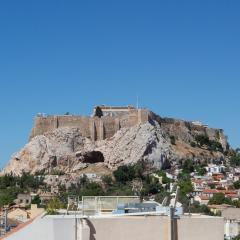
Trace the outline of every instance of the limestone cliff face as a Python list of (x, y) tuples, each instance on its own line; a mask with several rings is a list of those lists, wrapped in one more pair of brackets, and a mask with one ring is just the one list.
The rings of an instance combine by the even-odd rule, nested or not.
[[(222, 130), (216, 129), (210, 129), (205, 126), (201, 126), (188, 122), (172, 119), (162, 118), (148, 111), (148, 117), (144, 116), (144, 120), (132, 122), (131, 118), (136, 115), (123, 116), (118, 123), (116, 119), (110, 118), (110, 130), (106, 128), (108, 119), (105, 117), (105, 124), (103, 133), (111, 132), (110, 136), (98, 139), (92, 139), (90, 134), (84, 134), (84, 130), (83, 126), (76, 128), (76, 124), (68, 126), (59, 126), (52, 128), (48, 131), (42, 130), (42, 134), (37, 134), (38, 128), (34, 127), (36, 136), (32, 137), (27, 145), (16, 154), (12, 156), (11, 160), (2, 173), (8, 173), (12, 172), (18, 175), (24, 171), (34, 173), (41, 171), (48, 173), (58, 170), (67, 173), (78, 173), (94, 166), (95, 170), (103, 167), (111, 170), (125, 164), (131, 164), (142, 161), (151, 168), (165, 168), (176, 165), (183, 159), (189, 158), (200, 161), (224, 158), (223, 154), (219, 152), (213, 152), (195, 147), (190, 146), (196, 135), (203, 134), (207, 134), (210, 139), (219, 141), (225, 149), (227, 145), (227, 140)], [(170, 136), (174, 136), (176, 140), (176, 145), (171, 145)], [(124, 118), (131, 125), (121, 123), (122, 127), (118, 126)], [(101, 123), (101, 119), (93, 120), (99, 122), (98, 127)], [(114, 129), (117, 125), (118, 130)], [(139, 118), (139, 111), (137, 115)], [(87, 124), (89, 127), (89, 120)]]
[(93, 164), (106, 166), (110, 169), (114, 169), (118, 166), (122, 165), (135, 163), (142, 160), (147, 162), (152, 166), (160, 168), (165, 164), (172, 154), (172, 150), (171, 146), (161, 130), (160, 126), (156, 122), (155, 126), (148, 123), (144, 123), (131, 128), (124, 128), (118, 131), (112, 138), (100, 141), (93, 142), (88, 138), (84, 137), (83, 138), (78, 128), (60, 128), (48, 133), (34, 137), (26, 146), (15, 155), (13, 156), (8, 165), (4, 170), (4, 173), (8, 173), (12, 172), (17, 175), (24, 171), (35, 173), (43, 170), (49, 173), (54, 170), (59, 170), (70, 173), (82, 170)]

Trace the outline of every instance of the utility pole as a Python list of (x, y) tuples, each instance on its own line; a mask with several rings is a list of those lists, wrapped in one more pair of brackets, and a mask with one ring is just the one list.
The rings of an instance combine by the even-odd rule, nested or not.
[(174, 218), (175, 211), (174, 207), (170, 207), (170, 226), (171, 230), (170, 232), (171, 236), (171, 240), (176, 240), (175, 235), (176, 237), (175, 229), (176, 231), (175, 224), (175, 216)]
[(170, 230), (171, 228), (170, 232), (171, 236), (170, 239), (173, 240), (177, 240), (178, 233), (177, 232), (177, 218), (175, 216), (176, 206), (178, 198), (179, 186), (177, 186), (176, 192), (173, 205), (174, 206), (170, 206)]

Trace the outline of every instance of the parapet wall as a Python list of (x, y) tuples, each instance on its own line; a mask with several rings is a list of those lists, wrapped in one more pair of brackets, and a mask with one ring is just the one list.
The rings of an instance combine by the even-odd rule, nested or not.
[(37, 135), (41, 135), (47, 132), (52, 131), (58, 128), (65, 127), (69, 127), (78, 128), (84, 137), (90, 138), (93, 140), (101, 140), (112, 137), (120, 128), (127, 127), (131, 127), (141, 123), (147, 122), (149, 119), (149, 111), (144, 109), (133, 109), (126, 114), (122, 116), (107, 116), (99, 118), (100, 117), (92, 117), (64, 115), (58, 116), (41, 116), (36, 117), (34, 126), (31, 133), (30, 138), (31, 139)]

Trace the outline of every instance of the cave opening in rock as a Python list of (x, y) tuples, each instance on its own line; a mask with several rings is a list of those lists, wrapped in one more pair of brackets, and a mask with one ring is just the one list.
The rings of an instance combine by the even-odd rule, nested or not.
[(102, 153), (103, 152), (97, 151), (91, 151), (89, 152), (88, 152), (81, 154), (83, 164), (84, 163), (95, 163), (104, 162), (104, 157)]

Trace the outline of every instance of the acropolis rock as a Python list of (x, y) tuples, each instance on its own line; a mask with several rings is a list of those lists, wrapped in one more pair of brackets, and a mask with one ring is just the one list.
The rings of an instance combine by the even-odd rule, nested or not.
[[(216, 140), (222, 144), (224, 150), (227, 145), (227, 139), (221, 129), (212, 129), (198, 122), (191, 122), (161, 117), (146, 109), (137, 109), (133, 107), (117, 107), (99, 106), (101, 112), (101, 116), (96, 116), (96, 107), (93, 116), (88, 117), (71, 115), (37, 116), (31, 134), (29, 141), (17, 154), (13, 155), (9, 163), (4, 169), (2, 173), (13, 173), (19, 176), (23, 171), (34, 173), (41, 171), (49, 173), (55, 170), (67, 173), (75, 173), (94, 165), (99, 166), (103, 166), (111, 170), (116, 169), (119, 165), (132, 164), (142, 161), (151, 168), (161, 169), (173, 166), (179, 159), (190, 158), (201, 160), (211, 159), (224, 157), (222, 153), (218, 152), (213, 153), (209, 151), (191, 147), (190, 144), (194, 139), (196, 135), (203, 134), (207, 135), (211, 140)], [(176, 144), (172, 144), (170, 139), (173, 135), (176, 140)]]

